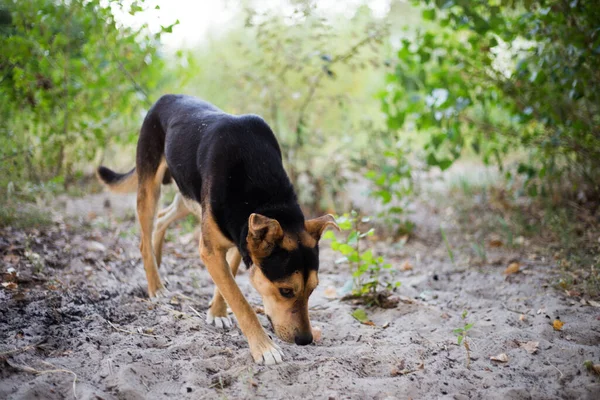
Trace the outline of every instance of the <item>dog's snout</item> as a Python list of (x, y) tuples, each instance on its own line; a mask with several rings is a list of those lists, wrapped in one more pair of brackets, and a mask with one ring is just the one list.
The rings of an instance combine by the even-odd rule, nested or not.
[(303, 332), (305, 333), (300, 333), (296, 334), (294, 340), (296, 344), (297, 345), (301, 345), (301, 346), (310, 344), (313, 340), (313, 336), (311, 332)]

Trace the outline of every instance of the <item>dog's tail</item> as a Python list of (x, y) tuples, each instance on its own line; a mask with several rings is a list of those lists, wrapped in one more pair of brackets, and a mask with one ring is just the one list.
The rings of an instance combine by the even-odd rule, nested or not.
[(110, 191), (116, 193), (131, 193), (137, 191), (138, 181), (137, 171), (135, 167), (128, 172), (123, 174), (115, 172), (110, 169), (103, 166), (100, 166), (97, 170), (97, 175), (100, 181), (107, 186)]
[[(138, 175), (135, 167), (127, 173), (117, 173), (110, 169), (103, 166), (101, 166), (96, 170), (98, 179), (113, 193), (121, 193), (123, 194), (136, 192), (138, 185)], [(168, 169), (164, 173), (162, 184), (167, 185), (172, 182), (172, 177)]]

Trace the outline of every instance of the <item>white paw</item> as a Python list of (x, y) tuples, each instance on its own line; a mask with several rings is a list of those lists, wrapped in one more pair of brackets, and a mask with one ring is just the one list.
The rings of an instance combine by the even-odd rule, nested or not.
[(259, 364), (268, 365), (273, 365), (278, 364), (283, 362), (283, 357), (284, 355), (280, 347), (274, 343), (270, 343), (270, 344), (266, 350), (263, 350), (262, 354), (254, 360)]
[(154, 301), (159, 301), (163, 299), (166, 299), (170, 294), (169, 290), (166, 287), (162, 286), (161, 287), (155, 290), (154, 295), (149, 295), (150, 299)]
[(229, 316), (214, 316), (211, 311), (210, 308), (207, 313), (206, 322), (210, 324), (211, 324), (220, 329), (230, 329), (233, 325), (233, 323)]

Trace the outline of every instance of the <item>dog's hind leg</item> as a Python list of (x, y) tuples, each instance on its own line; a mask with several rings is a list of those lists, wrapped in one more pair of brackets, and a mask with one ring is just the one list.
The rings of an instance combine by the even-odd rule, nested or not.
[(150, 297), (156, 296), (158, 292), (164, 288), (159, 275), (157, 264), (152, 243), (154, 226), (160, 195), (161, 185), (168, 169), (164, 155), (165, 139), (166, 135), (163, 129), (155, 109), (159, 106), (159, 102), (149, 111), (142, 125), (137, 145), (136, 158), (136, 170), (138, 177), (137, 200), (137, 212), (141, 230), (141, 241), (140, 248), (148, 285), (148, 293)]
[(162, 249), (166, 230), (170, 224), (190, 214), (190, 210), (186, 206), (180, 193), (177, 193), (174, 198), (173, 202), (169, 206), (158, 213), (158, 219), (157, 219), (153, 235), (153, 243), (154, 253), (157, 265), (157, 267), (160, 267), (162, 256)]
[[(213, 299), (211, 301), (206, 320), (209, 324), (213, 324), (219, 328), (230, 328), (232, 324), (227, 312), (227, 305), (222, 295), (217, 287), (215, 287)], [(234, 278), (237, 274), (238, 268), (241, 262), (241, 256), (239, 252), (236, 248), (231, 248), (227, 254), (227, 261)]]
[(147, 279), (148, 287), (148, 293), (150, 297), (155, 297), (159, 291), (164, 288), (158, 272), (158, 268), (153, 248), (152, 241), (155, 218), (160, 195), (161, 183), (166, 166), (166, 163), (162, 160), (153, 176), (148, 176), (148, 174), (140, 175), (139, 179), (137, 199), (137, 212), (141, 230), (141, 241), (140, 248)]

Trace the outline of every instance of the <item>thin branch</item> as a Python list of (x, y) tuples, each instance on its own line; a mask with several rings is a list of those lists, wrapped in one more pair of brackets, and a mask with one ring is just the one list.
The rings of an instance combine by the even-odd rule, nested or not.
[(113, 328), (118, 331), (125, 333), (136, 335), (140, 335), (148, 337), (157, 338), (157, 336), (143, 333), (141, 332), (135, 332), (126, 330), (118, 327), (109, 321), (105, 319), (106, 322)]
[[(309, 91), (305, 99), (301, 105), (296, 124), (296, 143), (298, 147), (302, 145), (301, 129), (305, 116), (306, 111), (315, 94), (316, 90), (325, 74), (325, 70), (321, 69), (319, 73), (309, 89)], [(371, 33), (353, 46), (345, 53), (336, 56), (327, 64), (330, 66), (342, 61), (346, 61), (355, 55), (360, 48), (369, 43), (381, 35), (379, 31), (376, 33)]]

